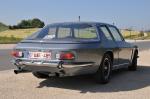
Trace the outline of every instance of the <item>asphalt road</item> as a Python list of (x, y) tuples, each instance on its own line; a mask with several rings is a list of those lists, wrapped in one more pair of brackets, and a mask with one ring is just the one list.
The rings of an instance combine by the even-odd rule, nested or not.
[(10, 56), (11, 52), (11, 49), (4, 49), (6, 50), (2, 49), (4, 50), (0, 50), (0, 71), (5, 70), (13, 69), (16, 67), (12, 65), (11, 62), (11, 54)]
[(150, 50), (145, 50), (147, 51), (141, 51), (139, 54), (140, 57), (138, 61), (138, 70), (133, 72), (134, 71), (129, 71), (126, 69), (119, 70), (113, 72), (112, 77), (110, 83), (104, 85), (95, 83), (95, 81), (92, 76), (87, 75), (85, 76), (71, 77), (59, 78), (39, 79), (35, 78), (31, 73), (23, 73), (16, 75), (12, 72), (12, 70), (1, 71), (0, 74), (0, 99), (150, 99), (150, 69), (150, 64), (149, 60), (150, 54)]
[[(0, 49), (0, 71), (12, 69), (16, 68), (15, 67), (15, 66), (11, 64), (11, 57), (10, 52), (11, 54), (11, 49)], [(139, 45), (137, 46), (141, 49), (139, 50), (146, 50), (150, 48), (150, 41), (146, 41), (142, 42), (132, 42), (137, 45)]]
[(134, 72), (129, 71), (126, 69), (119, 70), (113, 72), (111, 82), (105, 85), (98, 84), (94, 82), (96, 81), (92, 77), (88, 75), (84, 76), (72, 77), (61, 78), (39, 79), (35, 78), (31, 73), (23, 73), (16, 75), (9, 69), (14, 69), (15, 67), (10, 63), (11, 59), (11, 54), (10, 56), (11, 49), (6, 49), (0, 50), (0, 99), (30, 99), (42, 99), (67, 99), (65, 98), (72, 99), (101, 99), (99, 98), (106, 99), (150, 99), (150, 93), (149, 95), (150, 89), (150, 64), (149, 60), (150, 54), (150, 50), (146, 50), (150, 48), (150, 42), (136, 42), (136, 43), (142, 51), (140, 51), (139, 55), (140, 57), (138, 61), (138, 70)]

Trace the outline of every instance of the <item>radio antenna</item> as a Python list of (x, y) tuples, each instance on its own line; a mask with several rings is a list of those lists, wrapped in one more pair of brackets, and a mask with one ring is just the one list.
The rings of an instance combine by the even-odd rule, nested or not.
[(78, 18), (80, 23), (80, 16)]

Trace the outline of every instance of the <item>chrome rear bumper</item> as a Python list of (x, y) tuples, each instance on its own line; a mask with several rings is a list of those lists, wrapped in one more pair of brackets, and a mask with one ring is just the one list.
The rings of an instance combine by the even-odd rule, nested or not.
[(48, 72), (53, 73), (63, 74), (63, 76), (71, 76), (75, 75), (84, 74), (87, 72), (90, 73), (90, 69), (91, 71), (94, 65), (94, 63), (92, 62), (65, 62), (57, 60), (51, 61), (36, 61), (26, 60), (22, 61), (24, 60), (21, 61), (17, 60), (13, 60), (12, 63), (18, 67), (20, 70), (20, 68), (24, 70), (27, 70), (32, 72), (37, 71), (44, 71)]
[(57, 60), (59, 61), (46, 61), (48, 62), (44, 61), (16, 61), (14, 60), (11, 62), (17, 66), (21, 66), (24, 65), (29, 66), (27, 65), (32, 66), (45, 66), (54, 67), (58, 67), (58, 69), (60, 65), (63, 65), (64, 68), (70, 68), (77, 67), (90, 66), (95, 64), (92, 62), (87, 62), (86, 63), (84, 62), (85, 63), (81, 62), (77, 63), (79, 62), (73, 63), (75, 62), (68, 63), (67, 61), (67, 64), (62, 61)]

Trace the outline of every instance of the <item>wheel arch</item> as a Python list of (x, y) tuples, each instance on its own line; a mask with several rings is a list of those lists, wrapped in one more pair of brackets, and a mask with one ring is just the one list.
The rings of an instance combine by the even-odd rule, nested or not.
[(131, 59), (131, 63), (132, 62), (135, 54), (136, 52), (138, 55), (139, 51), (137, 47), (136, 46), (133, 50), (133, 51)]
[(113, 51), (109, 51), (111, 50), (107, 51), (106, 51), (103, 56), (107, 54), (110, 55), (112, 63), (113, 63), (114, 57)]

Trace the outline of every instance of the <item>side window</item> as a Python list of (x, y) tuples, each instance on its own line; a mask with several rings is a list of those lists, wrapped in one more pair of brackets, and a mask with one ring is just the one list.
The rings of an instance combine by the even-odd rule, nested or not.
[(68, 28), (59, 27), (58, 30), (58, 38), (66, 38), (71, 36), (71, 30), (72, 29)]
[(87, 28), (78, 29), (74, 29), (74, 32), (75, 38), (79, 38), (82, 39), (80, 38), (85, 39), (93, 39), (97, 38), (97, 33), (95, 29), (96, 28), (91, 27), (87, 27)]
[(116, 41), (123, 41), (123, 39), (118, 31), (115, 27), (109, 27), (109, 29), (111, 32), (113, 36)]
[(103, 33), (104, 33), (105, 37), (109, 40), (113, 40), (113, 39), (107, 28), (105, 26), (101, 26), (100, 28)]

